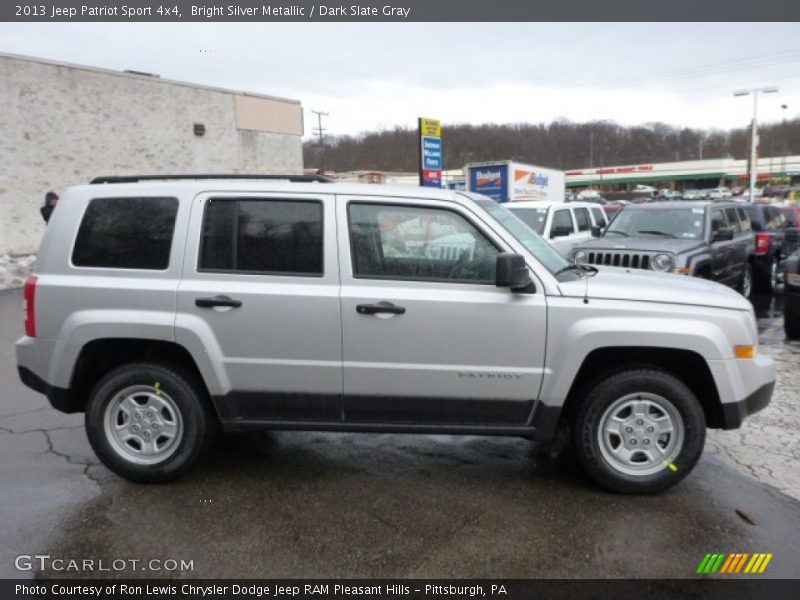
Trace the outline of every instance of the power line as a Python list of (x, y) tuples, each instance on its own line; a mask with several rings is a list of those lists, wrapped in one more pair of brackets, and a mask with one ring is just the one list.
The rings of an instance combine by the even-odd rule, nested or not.
[(577, 84), (573, 87), (589, 86), (599, 88), (634, 85), (651, 81), (662, 81), (697, 77), (715, 73), (721, 73), (751, 69), (776, 64), (782, 64), (800, 61), (800, 48), (753, 57), (745, 57), (710, 63), (644, 75), (637, 75), (617, 78), (591, 83)]

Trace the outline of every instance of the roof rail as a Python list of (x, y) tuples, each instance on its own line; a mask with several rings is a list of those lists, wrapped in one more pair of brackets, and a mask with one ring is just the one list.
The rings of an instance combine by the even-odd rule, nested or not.
[(321, 175), (312, 175), (254, 174), (186, 174), (164, 175), (136, 175), (104, 176), (94, 177), (89, 184), (135, 183), (142, 181), (175, 180), (224, 179), (243, 180), (259, 179), (268, 180), (287, 180), (294, 183), (306, 183), (310, 182), (327, 183), (335, 182), (331, 178)]

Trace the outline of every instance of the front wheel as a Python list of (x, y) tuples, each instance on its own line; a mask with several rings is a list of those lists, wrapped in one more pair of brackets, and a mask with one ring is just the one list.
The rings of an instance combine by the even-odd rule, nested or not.
[(105, 466), (122, 477), (137, 482), (147, 483), (162, 482), (174, 479), (186, 472), (209, 446), (213, 438), (217, 424), (204, 389), (194, 376), (178, 368), (147, 363), (121, 365), (103, 377), (94, 388), (90, 396), (85, 416), (86, 431), (92, 448)]
[(699, 402), (689, 388), (680, 380), (665, 371), (644, 368), (625, 370), (601, 380), (588, 395), (578, 411), (572, 424), (574, 449), (585, 471), (599, 484), (609, 490), (624, 493), (653, 493), (669, 488), (683, 479), (693, 468), (699, 459), (705, 443), (705, 417)]

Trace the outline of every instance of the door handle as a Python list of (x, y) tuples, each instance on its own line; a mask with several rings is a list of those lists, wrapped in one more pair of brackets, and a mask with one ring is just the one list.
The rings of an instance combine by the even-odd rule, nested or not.
[(381, 313), (390, 314), (398, 314), (396, 315), (404, 314), (406, 311), (405, 307), (397, 306), (389, 302), (379, 302), (374, 304), (360, 304), (356, 306), (356, 310), (359, 314), (372, 315)]
[(196, 306), (204, 308), (223, 307), (228, 307), (237, 308), (242, 306), (242, 301), (236, 300), (224, 295), (219, 295), (211, 298), (197, 298), (195, 301)]

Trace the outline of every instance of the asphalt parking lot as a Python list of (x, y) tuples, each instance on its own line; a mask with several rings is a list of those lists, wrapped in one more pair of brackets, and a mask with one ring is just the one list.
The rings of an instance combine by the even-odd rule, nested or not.
[[(165, 485), (135, 485), (116, 477), (98, 463), (87, 443), (80, 415), (63, 415), (49, 408), (45, 398), (22, 386), (17, 377), (12, 344), (21, 333), (22, 309), (19, 291), (0, 292), (0, 537), (0, 577), (61, 577), (68, 576), (159, 577), (443, 577), (691, 577), (707, 552), (769, 552), (775, 555), (764, 577), (795, 577), (800, 559), (800, 479), (797, 473), (800, 387), (800, 344), (784, 342), (777, 301), (763, 298), (757, 302), (763, 350), (779, 361), (779, 382), (773, 404), (737, 432), (712, 432), (704, 457), (693, 474), (677, 487), (658, 496), (630, 497), (603, 493), (588, 482), (567, 459), (549, 460), (534, 456), (529, 442), (516, 439), (438, 436), (286, 433), (224, 437), (211, 457), (178, 482)], [(142, 561), (104, 572), (17, 571), (14, 557), (25, 554), (77, 559)], [(150, 559), (192, 561), (192, 569), (169, 571), (141, 570)]]

